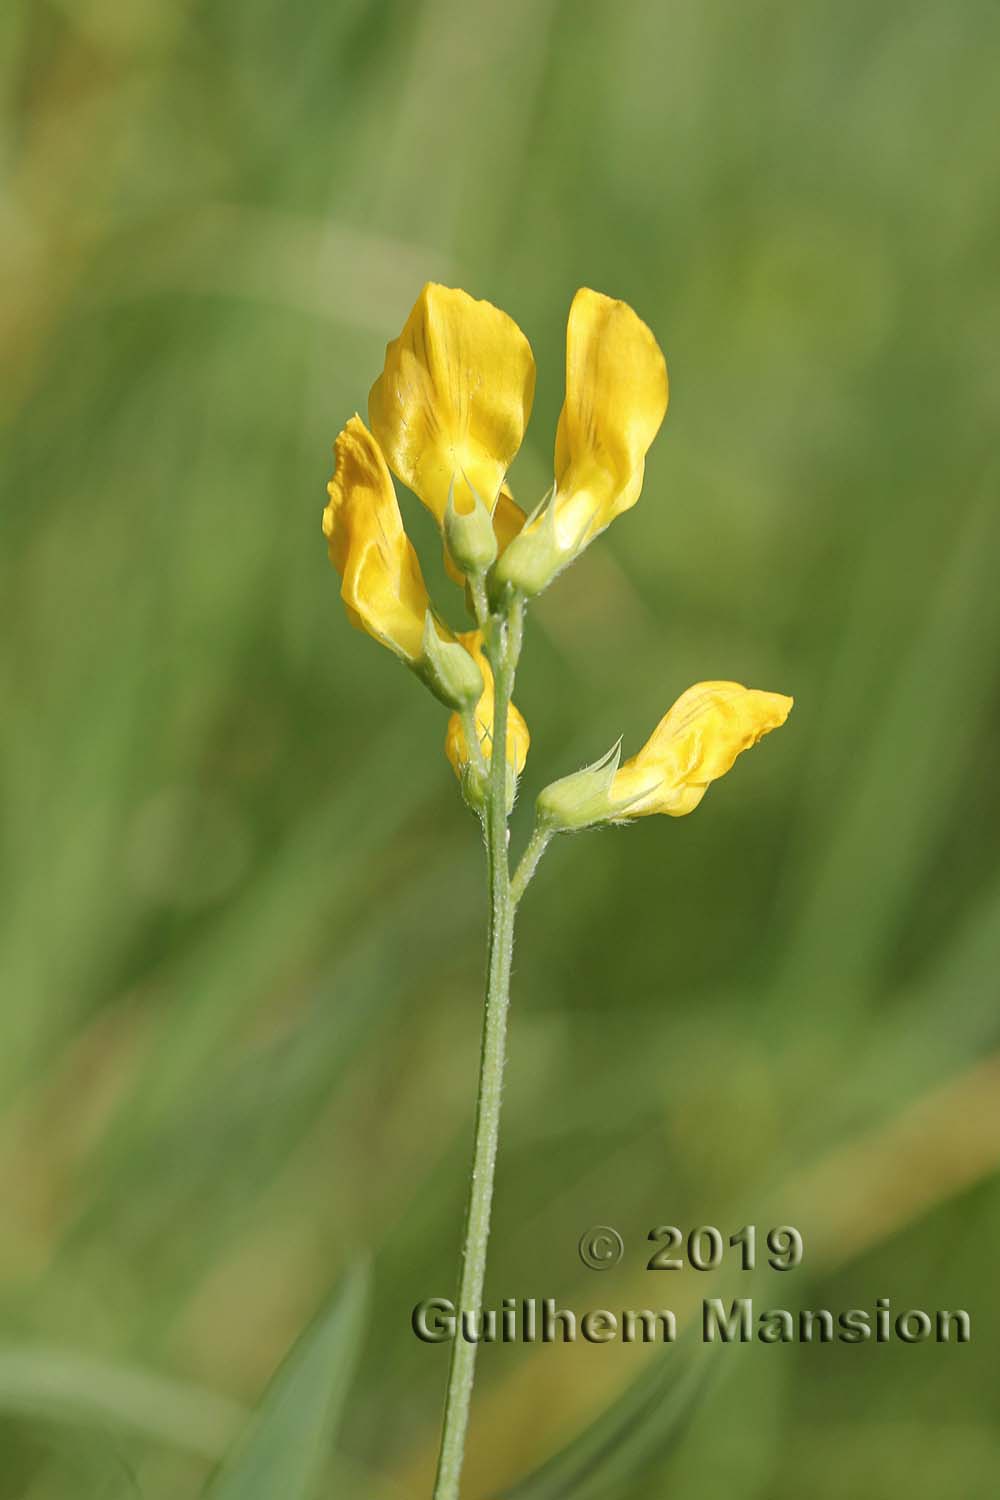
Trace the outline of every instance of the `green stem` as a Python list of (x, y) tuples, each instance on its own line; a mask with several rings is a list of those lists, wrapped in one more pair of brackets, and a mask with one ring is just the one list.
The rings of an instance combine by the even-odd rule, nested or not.
[(460, 715), (466, 742), (474, 766), (479, 773), (485, 774), (487, 770), (486, 760), (480, 742), (478, 729), (473, 708), (463, 711)]
[(508, 712), (523, 625), (523, 600), (513, 599), (507, 620), (496, 620), (497, 634), (488, 644), (494, 676), (494, 717), (488, 798), (485, 821), (490, 891), (490, 915), (487, 982), (472, 1165), (458, 1295), (458, 1325), (452, 1349), (434, 1500), (458, 1500), (478, 1344), (462, 1338), (461, 1314), (477, 1318), (482, 1308), (499, 1129), (506, 1042), (514, 920), (507, 847), (507, 776), (506, 749)]
[(485, 629), (489, 618), (489, 609), (485, 579), (482, 573), (469, 574), (467, 579), (474, 612), (477, 624), (481, 629)]
[(528, 844), (525, 849), (511, 882), (511, 898), (516, 909), (525, 890), (533, 876), (540, 860), (553, 836), (552, 830), (536, 824)]

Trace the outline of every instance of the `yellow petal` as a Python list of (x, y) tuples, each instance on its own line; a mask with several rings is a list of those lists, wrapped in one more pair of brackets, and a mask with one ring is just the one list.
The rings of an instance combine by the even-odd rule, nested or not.
[(560, 547), (577, 551), (637, 500), (642, 486), (645, 456), (663, 421), (668, 402), (668, 379), (664, 357), (651, 331), (628, 305), (583, 287), (574, 297), (567, 325), (566, 394), (558, 426), (555, 453), (555, 527)]
[(510, 543), (520, 532), (524, 526), (526, 519), (525, 513), (514, 499), (509, 487), (504, 483), (501, 488), (493, 514), (493, 525), (498, 544), (498, 555), (502, 554)]
[[(474, 711), (474, 722), (481, 750), (488, 763), (491, 758), (494, 705), (494, 687), (492, 671), (483, 649), (482, 631), (477, 630), (458, 635), (457, 639), (465, 646), (481, 669), (484, 685), (483, 693)], [(530, 743), (530, 736), (526, 722), (515, 705), (510, 703), (508, 713), (506, 755), (508, 765), (517, 777), (522, 773)], [(471, 757), (461, 716), (456, 713), (450, 717), (446, 733), (445, 752), (458, 778)]]
[(329, 557), (342, 578), (341, 593), (349, 619), (412, 665), (421, 657), (423, 632), (429, 600), (416, 554), (405, 532), (389, 470), (377, 443), (356, 414), (337, 437), (335, 445), (336, 471), (328, 486), (329, 499), (323, 514), (323, 530), (328, 540)]
[(394, 474), (416, 493), (441, 524), (453, 482), (456, 508), (461, 515), (471, 507), (470, 484), (491, 510), (506, 472), (520, 446), (531, 409), (535, 379), (534, 361), (527, 339), (510, 317), (486, 301), (477, 301), (464, 292), (429, 283), (422, 291), (399, 337), (387, 346), (384, 370), (369, 395), (369, 420)]
[(710, 783), (730, 770), (739, 754), (786, 720), (794, 703), (792, 697), (747, 688), (735, 682), (700, 682), (682, 694), (661, 721), (645, 746), (614, 775), (609, 799), (621, 808), (620, 816), (631, 817), (660, 812), (679, 817), (694, 810)]

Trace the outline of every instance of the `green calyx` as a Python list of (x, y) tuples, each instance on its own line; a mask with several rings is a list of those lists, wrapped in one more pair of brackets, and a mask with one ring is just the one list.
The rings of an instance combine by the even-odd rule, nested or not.
[(501, 588), (506, 585), (528, 598), (541, 593), (573, 558), (560, 544), (556, 530), (555, 493), (553, 489), (542, 501), (529, 518), (521, 532), (509, 544), (493, 570), (494, 587)]
[(413, 665), (413, 670), (443, 704), (460, 713), (472, 710), (483, 693), (483, 678), (477, 663), (462, 644), (441, 634), (432, 612), (428, 610), (425, 617), (421, 655)]
[(463, 573), (481, 575), (492, 566), (497, 556), (497, 541), (490, 511), (471, 485), (467, 487), (472, 496), (472, 509), (460, 514), (455, 507), (454, 486), (452, 482), (443, 522), (443, 530), (448, 553), (455, 564)]
[(620, 739), (602, 758), (574, 773), (551, 783), (539, 794), (536, 805), (538, 825), (551, 832), (572, 832), (603, 822), (613, 821), (621, 809), (611, 798), (611, 787), (620, 762), (621, 744)]

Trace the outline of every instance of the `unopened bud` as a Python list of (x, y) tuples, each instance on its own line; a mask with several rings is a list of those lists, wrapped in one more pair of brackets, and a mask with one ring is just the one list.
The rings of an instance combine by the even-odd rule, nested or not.
[(451, 559), (462, 572), (468, 574), (481, 574), (491, 567), (497, 556), (498, 544), (490, 512), (477, 492), (468, 484), (463, 486), (464, 495), (471, 496), (471, 509), (461, 513), (455, 507), (455, 487), (452, 483), (443, 523), (446, 546)]
[(553, 832), (574, 831), (602, 822), (613, 821), (619, 809), (611, 796), (611, 787), (620, 762), (621, 746), (620, 740), (606, 755), (590, 765), (545, 787), (537, 798), (537, 814), (539, 825)]
[(532, 597), (542, 592), (554, 578), (575, 557), (575, 551), (560, 544), (556, 526), (556, 509), (553, 495), (548, 495), (517, 536), (510, 542), (497, 563), (493, 576), (497, 586), (509, 585), (527, 597)]
[(458, 641), (442, 637), (432, 614), (428, 609), (425, 618), (421, 655), (414, 664), (414, 670), (442, 703), (460, 713), (473, 709), (482, 695), (484, 687), (482, 673), (469, 651)]

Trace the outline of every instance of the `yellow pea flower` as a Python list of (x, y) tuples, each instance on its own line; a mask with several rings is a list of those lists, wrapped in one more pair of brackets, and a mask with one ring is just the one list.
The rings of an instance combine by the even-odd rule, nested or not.
[(730, 770), (739, 755), (786, 721), (795, 700), (777, 693), (748, 689), (735, 682), (715, 681), (696, 684), (680, 696), (661, 721), (644, 747), (617, 770), (610, 784), (609, 799), (621, 809), (616, 816), (630, 818), (657, 812), (680, 817), (696, 809), (710, 784)]
[(454, 709), (473, 705), (482, 694), (482, 679), (474, 661), (433, 613), (416, 553), (405, 532), (389, 470), (379, 446), (358, 415), (353, 416), (335, 440), (336, 473), (328, 485), (328, 502), (323, 513), (323, 531), (327, 539), (330, 559), (342, 578), (341, 594), (350, 622), (389, 648), (426, 682), (439, 698)]
[(390, 475), (382, 453), (359, 416), (353, 416), (335, 440), (335, 473), (327, 487), (329, 499), (323, 513), (323, 531), (327, 539), (330, 559), (342, 578), (341, 594), (351, 623), (375, 637), (410, 665), (419, 659), (429, 598), (416, 553), (404, 529)]
[[(457, 636), (482, 673), (483, 691), (474, 711), (474, 724), (481, 752), (487, 763), (491, 759), (494, 704), (494, 689), (493, 674), (483, 648), (482, 631), (476, 630)], [(512, 702), (508, 711), (506, 757), (509, 768), (515, 779), (523, 771), (530, 743), (530, 734), (525, 720)], [(448, 722), (445, 744), (446, 755), (460, 781), (472, 757), (461, 715), (454, 712)]]
[(710, 784), (731, 769), (738, 755), (788, 718), (794, 699), (779, 694), (749, 689), (732, 682), (702, 682), (686, 690), (670, 709), (640, 752), (621, 765), (619, 744), (595, 763), (550, 785), (538, 796), (538, 824), (550, 834), (657, 813), (680, 816), (695, 810)]
[[(424, 287), (399, 337), (387, 346), (384, 369), (369, 393), (369, 421), (392, 471), (417, 494), (446, 532), (450, 504), (455, 517), (470, 517), (480, 503), (491, 516), (497, 544), (494, 550), (485, 514), (480, 528), (453, 525), (449, 537), (452, 550), (466, 551), (470, 567), (481, 569), (499, 553), (496, 577), (530, 595), (537, 593), (618, 515), (635, 504), (642, 486), (645, 457), (668, 408), (668, 382), (664, 358), (651, 332), (628, 305), (587, 288), (577, 291), (567, 324), (565, 400), (557, 429), (554, 488), (528, 523), (503, 480), (522, 442), (533, 400), (535, 368), (530, 346), (516, 323), (496, 307), (460, 291), (431, 283)], [(445, 550), (449, 572), (461, 583), (464, 571)]]
[(606, 527), (617, 516), (635, 504), (641, 490), (645, 457), (666, 415), (669, 393), (666, 362), (652, 333), (627, 304), (585, 288), (574, 296), (567, 325), (566, 393), (557, 431), (555, 455), (555, 529), (561, 546), (580, 548)]
[(507, 470), (520, 447), (533, 402), (536, 368), (529, 343), (517, 324), (503, 311), (462, 291), (431, 283), (424, 287), (399, 336), (387, 346), (384, 370), (369, 392), (369, 421), (392, 469), (443, 525), (450, 496), (459, 516), (471, 512), (476, 495), (492, 514)]
[(496, 574), (529, 595), (539, 592), (619, 515), (636, 503), (642, 487), (645, 458), (667, 411), (669, 388), (665, 359), (652, 333), (628, 305), (583, 287), (574, 297), (567, 324), (566, 391), (555, 444), (555, 485), (551, 496), (507, 550)]

